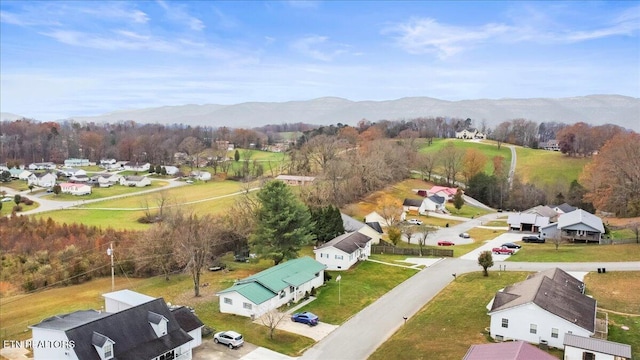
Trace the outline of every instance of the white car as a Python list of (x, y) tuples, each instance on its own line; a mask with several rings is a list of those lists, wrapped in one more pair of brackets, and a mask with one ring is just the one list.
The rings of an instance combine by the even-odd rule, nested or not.
[(13, 201), (13, 198), (9, 197), (5, 197), (0, 200), (2, 202), (9, 202)]
[(422, 225), (423, 223), (423, 222), (417, 219), (412, 219), (408, 220), (409, 225), (410, 224), (417, 225)]
[(214, 335), (214, 342), (226, 345), (231, 349), (240, 347), (244, 344), (244, 340), (242, 335), (234, 331), (222, 331), (224, 332), (219, 332)]

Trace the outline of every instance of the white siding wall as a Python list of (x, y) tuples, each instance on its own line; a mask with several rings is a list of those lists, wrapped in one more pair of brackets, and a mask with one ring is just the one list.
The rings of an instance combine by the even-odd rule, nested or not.
[(202, 343), (202, 327), (201, 327), (188, 332), (188, 334), (194, 339), (190, 341), (190, 348), (194, 348), (201, 345)]
[(358, 259), (356, 254), (348, 254), (334, 247), (325, 248), (314, 250), (315, 254), (315, 260), (327, 266), (327, 270), (335, 271), (342, 270), (347, 270), (351, 266), (356, 263)]
[[(534, 304), (530, 303), (520, 306), (493, 313), (491, 317), (490, 333), (491, 337), (495, 339), (497, 335), (503, 336), (504, 340), (511, 339), (521, 340), (536, 344), (540, 343), (540, 340), (546, 340), (550, 346), (560, 349), (564, 347), (564, 334), (570, 331), (575, 335), (588, 337), (593, 334), (578, 326), (556, 316), (540, 308)], [(537, 334), (530, 333), (530, 324), (537, 324)], [(509, 319), (508, 328), (502, 328), (502, 318)], [(558, 338), (551, 337), (552, 328), (558, 328)]]
[(382, 236), (382, 235), (372, 228), (368, 226), (365, 226), (358, 230), (358, 232), (363, 234), (371, 238), (370, 244), (371, 243), (377, 244), (379, 243)]
[(599, 353), (582, 349), (576, 348), (569, 346), (565, 346), (564, 353), (564, 360), (583, 360), (583, 352), (590, 352), (595, 354), (595, 360), (615, 360), (615, 357), (612, 355)]
[(59, 345), (68, 343), (68, 338), (64, 332), (57, 330), (37, 328), (32, 328), (32, 340), (33, 358), (36, 360), (44, 359), (51, 360), (62, 359), (66, 360), (73, 359), (78, 359), (73, 349), (69, 349)]

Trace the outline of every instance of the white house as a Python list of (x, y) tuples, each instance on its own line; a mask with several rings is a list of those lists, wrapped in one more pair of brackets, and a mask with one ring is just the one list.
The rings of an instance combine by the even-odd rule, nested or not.
[(631, 360), (632, 356), (632, 350), (630, 345), (618, 343), (600, 339), (594, 338), (583, 337), (572, 334), (566, 334), (564, 340), (564, 360)]
[(212, 176), (210, 172), (204, 171), (192, 171), (191, 174), (192, 177), (198, 180), (203, 181), (207, 181), (211, 180)]
[(134, 187), (143, 187), (151, 185), (151, 180), (144, 176), (126, 176), (120, 178), (120, 185)]
[(532, 232), (537, 233), (543, 227), (548, 226), (550, 221), (549, 217), (539, 215), (535, 213), (516, 213), (508, 215), (507, 222), (510, 229), (516, 231), (521, 231)]
[(389, 226), (392, 224), (387, 224), (387, 220), (379, 214), (377, 212), (373, 211), (365, 216), (365, 223), (369, 224), (372, 223), (377, 223), (381, 226)]
[(422, 206), (423, 201), (422, 197), (421, 199), (413, 199), (405, 198), (402, 205), (403, 205), (403, 212), (408, 212), (412, 211), (419, 212)]
[(563, 240), (567, 240), (573, 242), (600, 242), (605, 231), (604, 226), (600, 218), (581, 209), (578, 209), (571, 212), (559, 216), (558, 221), (547, 225), (540, 228), (540, 237), (547, 239), (552, 239), (559, 238)]
[(432, 195), (425, 198), (424, 199), (418, 211), (421, 215), (428, 211), (435, 212), (446, 212), (446, 201), (445, 197), (437, 195)]
[(286, 175), (279, 175), (274, 179), (282, 181), (289, 185), (296, 186), (304, 185), (312, 183), (315, 179), (315, 177), (308, 176)]
[(103, 188), (110, 187), (116, 184), (120, 183), (120, 178), (121, 180), (122, 176), (117, 174), (101, 174), (97, 179), (99, 186)]
[(486, 139), (486, 134), (481, 132), (477, 129), (473, 128), (468, 128), (470, 129), (465, 129), (456, 133), (456, 138), (461, 139)]
[(76, 175), (87, 175), (87, 173), (86, 171), (82, 169), (68, 168), (63, 168), (59, 170), (59, 173), (63, 174), (65, 176), (70, 177)]
[(64, 166), (67, 167), (76, 167), (89, 166), (90, 164), (88, 159), (72, 158), (64, 160)]
[(487, 306), (488, 312), (491, 318), (490, 325), (490, 336), (498, 341), (515, 340), (521, 340), (536, 344), (545, 342), (550, 346), (557, 348), (563, 348), (565, 334), (570, 333), (581, 336), (588, 337), (595, 334), (596, 318), (596, 300), (584, 294), (584, 283), (558, 268), (554, 268), (532, 275), (525, 281), (511, 285), (497, 292), (495, 296)]
[[(201, 326), (195, 332), (186, 330), (201, 321), (190, 311), (178, 313), (169, 308), (162, 298), (157, 299), (132, 292), (123, 295), (116, 293), (105, 294), (107, 311), (82, 310), (67, 314), (53, 316), (31, 326), (33, 338), (32, 344), (56, 343), (58, 346), (32, 346), (34, 359), (76, 359), (80, 360), (137, 359), (166, 359), (191, 360), (194, 337), (190, 333), (197, 333)], [(128, 296), (129, 300), (120, 301)], [(184, 329), (182, 325), (189, 326)]]
[(112, 158), (110, 159), (101, 159), (100, 162), (100, 167), (107, 169), (109, 169), (109, 168), (117, 163), (117, 160)]
[(343, 226), (346, 232), (358, 232), (362, 234), (371, 238), (371, 244), (378, 244), (383, 234), (383, 232), (379, 224), (375, 222), (371, 223), (368, 222), (366, 223), (361, 222), (345, 214), (341, 213), (341, 217), (343, 222)]
[(39, 163), (32, 163), (28, 165), (28, 169), (33, 170), (55, 170), (56, 168), (56, 164), (52, 162), (41, 162)]
[[(34, 174), (30, 171), (21, 169), (22, 170), (17, 171), (18, 174), (17, 177), (19, 180), (23, 180), (28, 181), (29, 177)], [(12, 174), (14, 173), (10, 170), (10, 171)]]
[(62, 194), (63, 193), (67, 193), (78, 196), (84, 195), (88, 195), (92, 193), (92, 187), (86, 184), (76, 183), (62, 183), (58, 185), (60, 185)]
[(142, 163), (132, 162), (128, 162), (123, 165), (124, 170), (135, 171), (144, 172), (149, 171), (150, 167), (150, 163)]
[(231, 287), (217, 293), (220, 305), (220, 312), (234, 314), (247, 317), (258, 317), (271, 310), (291, 302), (296, 302), (304, 298), (306, 293), (324, 284), (324, 271), (326, 266), (309, 257), (303, 257), (290, 260), (238, 281)]
[(371, 238), (359, 232), (351, 232), (343, 234), (320, 246), (314, 250), (316, 261), (317, 261), (327, 266), (327, 270), (347, 270), (359, 260), (366, 260), (371, 254)]
[(36, 174), (32, 174), (28, 177), (27, 181), (29, 185), (36, 185), (42, 187), (51, 187), (55, 184), (57, 180), (57, 176), (55, 174), (51, 173), (46, 173), (37, 175)]
[(177, 174), (180, 170), (178, 167), (174, 166), (164, 166), (164, 168), (166, 172), (167, 175), (173, 175)]

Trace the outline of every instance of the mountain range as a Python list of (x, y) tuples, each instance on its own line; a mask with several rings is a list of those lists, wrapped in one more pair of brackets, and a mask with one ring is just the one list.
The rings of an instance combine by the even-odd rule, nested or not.
[[(561, 122), (569, 124), (583, 122), (593, 125), (614, 124), (640, 132), (640, 98), (615, 95), (591, 95), (587, 96), (560, 98), (501, 99), (488, 99), (449, 101), (426, 97), (414, 97), (385, 101), (355, 101), (334, 97), (326, 97), (305, 101), (275, 102), (248, 102), (231, 105), (221, 105), (217, 104), (168, 106), (142, 109), (117, 111), (96, 116), (73, 117), (74, 120), (82, 122), (116, 122), (130, 120), (140, 123), (203, 125), (218, 127), (225, 126), (233, 128), (251, 128), (269, 124), (304, 123), (319, 125), (327, 125), (340, 123), (354, 125), (363, 118), (373, 122), (381, 120), (406, 120), (422, 117), (440, 117), (471, 118), (477, 126), (483, 119), (491, 128), (504, 121), (521, 118), (539, 122)], [(12, 120), (21, 116), (2, 112), (0, 116), (1, 120)]]

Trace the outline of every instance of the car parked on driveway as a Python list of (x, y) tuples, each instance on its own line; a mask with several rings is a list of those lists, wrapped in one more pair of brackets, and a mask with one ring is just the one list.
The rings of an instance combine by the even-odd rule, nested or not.
[(412, 219), (408, 220), (409, 225), (410, 224), (417, 225), (422, 225), (423, 223), (423, 222), (417, 219)]
[(292, 315), (291, 320), (295, 322), (298, 322), (307, 324), (310, 326), (314, 326), (318, 324), (319, 320), (318, 316), (310, 312), (303, 312), (301, 313), (296, 313)]
[(506, 247), (512, 249), (520, 249), (521, 247), (522, 246), (511, 242), (507, 242), (507, 243), (502, 244), (502, 247)]
[(470, 238), (470, 235), (468, 233), (464, 232), (465, 233), (461, 233), (460, 232), (459, 237), (464, 238)]
[(535, 235), (529, 235), (531, 236), (526, 236), (522, 237), (522, 241), (526, 243), (545, 243), (545, 239)]
[(440, 240), (442, 241), (438, 241), (437, 244), (439, 246), (452, 246), (456, 244), (451, 241), (445, 240)]
[(494, 254), (503, 255), (513, 255), (515, 252), (515, 250), (507, 247), (495, 247), (497, 248), (493, 248), (492, 251)]
[(214, 342), (225, 345), (232, 349), (240, 347), (244, 344), (244, 340), (242, 335), (234, 331), (225, 331), (214, 334)]

